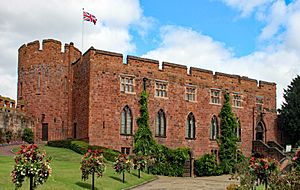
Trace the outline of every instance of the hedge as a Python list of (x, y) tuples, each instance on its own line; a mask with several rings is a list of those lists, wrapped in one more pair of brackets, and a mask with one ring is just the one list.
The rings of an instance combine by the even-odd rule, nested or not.
[(171, 149), (163, 145), (159, 144), (157, 144), (155, 149), (155, 153), (154, 155), (155, 161), (154, 165), (150, 168), (151, 173), (156, 175), (175, 176), (183, 176), (184, 171), (184, 167), (185, 161), (189, 159), (189, 149), (187, 148), (183, 148)]
[(58, 147), (67, 148), (72, 150), (78, 153), (83, 155), (84, 154), (89, 150), (87, 149), (96, 150), (102, 150), (104, 158), (109, 161), (114, 162), (116, 157), (120, 154), (120, 152), (116, 150), (114, 150), (104, 147), (98, 146), (94, 146), (96, 145), (91, 146), (87, 143), (83, 141), (62, 140), (57, 140), (55, 141), (48, 141), (47, 145), (50, 146), (54, 147)]

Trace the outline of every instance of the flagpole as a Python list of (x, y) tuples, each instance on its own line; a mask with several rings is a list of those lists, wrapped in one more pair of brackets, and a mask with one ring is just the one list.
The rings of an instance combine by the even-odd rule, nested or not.
[[(83, 54), (83, 46), (84, 48), (83, 42), (84, 28), (84, 19), (82, 16), (82, 56)], [(83, 12), (82, 11), (82, 15), (83, 17), (84, 8), (82, 8)]]

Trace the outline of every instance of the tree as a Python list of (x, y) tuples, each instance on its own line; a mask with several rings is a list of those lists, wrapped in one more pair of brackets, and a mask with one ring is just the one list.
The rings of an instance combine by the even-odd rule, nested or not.
[(95, 151), (90, 150), (89, 149), (85, 155), (84, 153), (84, 155), (81, 162), (81, 166), (80, 168), (82, 172), (82, 178), (84, 181), (89, 179), (89, 175), (92, 175), (92, 190), (94, 190), (94, 176), (96, 172), (97, 177), (102, 177), (103, 173), (105, 170), (105, 165), (103, 159), (102, 151), (94, 150)]
[(297, 77), (292, 80), (290, 85), (288, 85), (287, 89), (284, 90), (284, 94), (283, 96), (285, 100), (285, 101), (282, 105), (281, 109), (278, 110), (280, 115), (279, 118), (281, 127), (290, 138), (289, 139), (288, 137), (289, 143), (295, 144), (299, 139), (300, 141), (300, 116), (299, 118), (300, 112), (300, 77), (298, 74)]
[(30, 144), (34, 143), (34, 134), (32, 130), (33, 129), (27, 128), (25, 128), (22, 136), (22, 140)]
[(12, 181), (15, 185), (15, 188), (18, 189), (22, 187), (22, 183), (23, 183), (26, 177), (30, 178), (30, 190), (36, 189), (35, 188), (39, 185), (41, 185), (46, 182), (48, 178), (52, 171), (51, 167), (50, 166), (50, 162), (51, 158), (47, 157), (46, 156), (45, 152), (40, 151), (40, 150), (37, 145), (33, 144), (28, 146), (24, 145), (21, 146), (20, 149), (15, 157), (15, 163), (13, 171), (11, 173)]
[(224, 104), (222, 108), (220, 113), (221, 123), (220, 122), (221, 130), (221, 134), (219, 138), (219, 143), (220, 147), (219, 152), (220, 162), (220, 166), (224, 173), (231, 173), (236, 163), (237, 144), (237, 140), (236, 133), (235, 131), (238, 125), (238, 123), (232, 111), (230, 100), (228, 93), (225, 94), (224, 95)]
[(148, 105), (148, 94), (144, 90), (141, 95), (140, 104), (140, 117), (137, 119), (138, 129), (134, 136), (134, 150), (135, 154), (147, 156), (151, 155), (155, 146), (155, 141), (153, 138), (152, 133), (149, 126), (149, 122)]

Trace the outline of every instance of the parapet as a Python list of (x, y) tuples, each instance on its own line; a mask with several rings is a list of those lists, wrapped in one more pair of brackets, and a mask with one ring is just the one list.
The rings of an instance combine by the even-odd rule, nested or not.
[(149, 69), (158, 70), (159, 66), (159, 61), (150, 59), (137, 57), (136, 56), (132, 56), (128, 55), (126, 60), (127, 64), (132, 66), (141, 67), (147, 67)]
[(167, 72), (176, 73), (184, 75), (187, 75), (187, 66), (173, 63), (165, 62), (163, 62), (162, 65), (162, 70)]
[[(59, 53), (63, 52), (63, 53), (66, 51), (66, 47), (70, 47), (68, 45), (64, 47), (63, 51), (62, 50), (62, 44), (60, 41), (52, 39), (46, 39), (42, 41), (42, 45), (38, 40), (36, 40), (32, 42), (26, 43), (28, 44), (24, 44), (18, 49), (19, 53), (25, 52), (29, 53), (30, 52), (40, 51), (40, 52), (44, 50), (49, 51), (58, 52), (56, 53), (61, 52)], [(71, 41), (70, 45), (73, 44)], [(76, 49), (79, 51), (77, 48)]]

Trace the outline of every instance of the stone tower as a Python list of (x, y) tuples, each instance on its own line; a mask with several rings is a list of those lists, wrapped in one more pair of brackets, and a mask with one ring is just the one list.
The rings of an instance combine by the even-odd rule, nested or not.
[(71, 107), (72, 95), (72, 82), (73, 80), (71, 66), (72, 62), (80, 58), (81, 52), (74, 47), (73, 43), (65, 44), (63, 51), (61, 42), (54, 40), (43, 40), (41, 46), (38, 40), (19, 47), (18, 68), (18, 92), (17, 96), (18, 102), (18, 109), (35, 118), (35, 133), (36, 141), (46, 141), (51, 140), (64, 139), (72, 137), (71, 122), (72, 111)]

